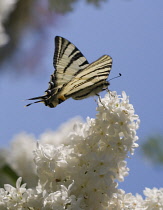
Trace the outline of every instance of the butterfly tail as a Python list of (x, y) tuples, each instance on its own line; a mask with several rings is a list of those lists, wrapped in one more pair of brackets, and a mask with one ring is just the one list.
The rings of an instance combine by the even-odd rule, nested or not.
[(28, 99), (26, 100), (33, 100), (42, 99), (38, 101), (36, 101), (32, 103), (27, 104), (25, 107), (27, 107), (33, 104), (38, 103), (44, 103), (47, 98), (47, 95), (43, 95), (45, 96), (40, 96)]
[(30, 103), (24, 106), (27, 107), (33, 104), (38, 103), (42, 103), (40, 102), (44, 103), (44, 100), (39, 100), (41, 101), (35, 101), (37, 102)]

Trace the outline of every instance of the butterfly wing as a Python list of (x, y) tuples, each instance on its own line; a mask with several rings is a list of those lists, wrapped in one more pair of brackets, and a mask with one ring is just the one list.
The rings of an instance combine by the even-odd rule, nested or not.
[(65, 86), (61, 92), (61, 96), (63, 96), (66, 98), (72, 97), (72, 98), (77, 100), (81, 99), (97, 94), (101, 91), (105, 89), (106, 89), (109, 84), (106, 80), (108, 77), (110, 73), (112, 65), (112, 59), (110, 56), (106, 55), (104, 55), (96, 61), (87, 66), (84, 70), (80, 70), (70, 82), (65, 85)]
[(89, 64), (85, 57), (83, 55), (74, 44), (73, 44), (63, 37), (57, 36), (55, 38), (55, 51), (53, 59), (53, 64), (55, 69), (54, 73), (51, 77), (51, 81), (49, 82), (50, 86), (49, 89), (56, 87), (59, 89), (63, 87), (62, 86), (69, 82), (77, 73), (88, 66)]

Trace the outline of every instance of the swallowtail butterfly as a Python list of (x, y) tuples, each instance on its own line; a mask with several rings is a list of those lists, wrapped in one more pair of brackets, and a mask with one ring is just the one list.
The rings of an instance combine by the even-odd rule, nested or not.
[(55, 38), (55, 51), (53, 59), (53, 63), (55, 70), (51, 77), (49, 84), (49, 88), (45, 91), (45, 95), (28, 99), (29, 100), (39, 100), (32, 103), (25, 105), (30, 106), (31, 104), (36, 103), (43, 102), (47, 106), (52, 108), (65, 101), (66, 99), (71, 98), (78, 100), (86, 98), (90, 96), (96, 95), (100, 92), (107, 89), (109, 83), (107, 79), (111, 70), (112, 64), (112, 59), (109, 55), (104, 55), (94, 62), (90, 64), (88, 62), (81, 52), (79, 51), (77, 47), (66, 39), (57, 35)]

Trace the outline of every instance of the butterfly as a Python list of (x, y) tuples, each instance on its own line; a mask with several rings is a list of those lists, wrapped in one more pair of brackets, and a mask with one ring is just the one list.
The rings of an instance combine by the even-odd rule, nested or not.
[(74, 98), (72, 99), (78, 100), (86, 98), (90, 96), (98, 95), (98, 93), (102, 91), (107, 89), (110, 84), (107, 80), (111, 70), (112, 64), (112, 58), (107, 55), (101, 57), (93, 63), (89, 64), (87, 60), (79, 50), (76, 46), (66, 39), (57, 35), (55, 38), (55, 50), (53, 60), (53, 65), (55, 69), (54, 73), (51, 76), (48, 89), (45, 91), (45, 95), (31, 98), (27, 100), (39, 100), (32, 103), (27, 104), (26, 106), (30, 106), (31, 104), (43, 102), (47, 106), (51, 108), (55, 107), (69, 98)]

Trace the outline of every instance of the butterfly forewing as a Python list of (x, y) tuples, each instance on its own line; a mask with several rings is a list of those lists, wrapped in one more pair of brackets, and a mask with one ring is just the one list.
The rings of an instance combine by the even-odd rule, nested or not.
[(57, 87), (60, 88), (71, 80), (78, 72), (79, 71), (87, 67), (89, 63), (83, 55), (74, 44), (71, 43), (67, 40), (61, 37), (57, 36), (55, 38), (55, 46), (56, 46), (53, 60), (53, 64), (56, 70), (54, 74), (56, 79), (55, 79), (57, 83)]
[[(96, 61), (87, 66), (84, 70), (81, 71), (68, 83), (65, 86), (62, 91), (62, 94), (68, 97), (73, 97), (73, 95), (79, 92), (79, 91), (84, 93), (88, 92), (86, 91), (87, 89), (89, 94), (91, 90), (92, 91), (94, 92), (91, 94), (102, 91), (102, 86), (104, 83), (104, 88), (106, 84), (109, 84), (106, 81), (111, 70), (112, 64), (112, 59), (110, 56), (106, 55), (104, 55)], [(100, 88), (101, 86), (101, 90), (99, 91), (97, 90), (98, 86)], [(77, 98), (80, 99), (80, 98), (81, 97)], [(87, 94), (82, 94), (85, 95)]]

